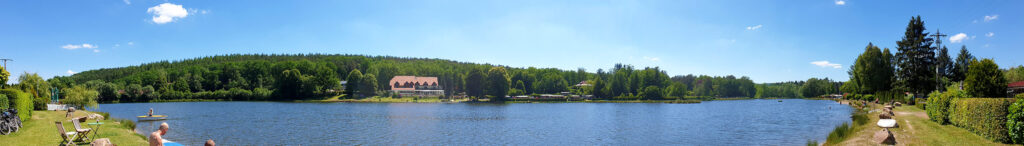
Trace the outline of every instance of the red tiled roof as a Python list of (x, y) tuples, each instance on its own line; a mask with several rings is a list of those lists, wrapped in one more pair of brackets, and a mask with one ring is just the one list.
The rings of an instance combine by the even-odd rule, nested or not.
[(1019, 82), (1015, 82), (1008, 84), (1008, 87), (1024, 87), (1024, 81), (1017, 81)]
[(437, 77), (427, 77), (405, 76), (394, 76), (389, 82), (389, 86), (390, 84), (392, 90), (415, 90), (415, 88), (411, 86), (407, 87), (396, 87), (395, 84), (403, 85), (407, 83), (414, 84), (418, 83), (422, 85), (434, 85), (438, 84), (438, 80)]

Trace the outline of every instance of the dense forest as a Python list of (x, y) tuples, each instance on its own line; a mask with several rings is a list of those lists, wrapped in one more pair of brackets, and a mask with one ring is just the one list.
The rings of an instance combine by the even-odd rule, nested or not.
[[(344, 98), (355, 98), (377, 96), (390, 96), (388, 82), (393, 76), (404, 75), (437, 77), (446, 95), (465, 95), (482, 98), (493, 97), (502, 98), (506, 95), (556, 94), (562, 92), (594, 96), (600, 99), (658, 99), (732, 97), (795, 97), (814, 96), (838, 92), (838, 83), (825, 79), (813, 79), (806, 81), (809, 85), (802, 81), (756, 85), (749, 77), (692, 75), (679, 75), (670, 77), (665, 71), (657, 67), (636, 68), (630, 65), (617, 64), (609, 70), (599, 69), (595, 72), (588, 72), (584, 69), (568, 70), (549, 68), (522, 68), (485, 64), (480, 64), (437, 59), (378, 56), (311, 54), (281, 55), (249, 54), (233, 54), (172, 61), (163, 61), (133, 66), (85, 71), (71, 76), (54, 77), (46, 81), (51, 87), (61, 89), (81, 85), (97, 91), (99, 102), (144, 102), (156, 100), (180, 100), (203, 99), (226, 100), (291, 100), (318, 99), (339, 95), (349, 95)], [(592, 86), (574, 86), (582, 81)], [(348, 81), (344, 87), (341, 81)]]

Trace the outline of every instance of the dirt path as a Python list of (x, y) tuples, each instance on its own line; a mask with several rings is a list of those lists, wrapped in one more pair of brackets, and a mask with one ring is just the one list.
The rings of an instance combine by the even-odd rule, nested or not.
[(922, 118), (928, 118), (926, 113), (922, 112), (911, 112), (897, 111), (895, 112), (896, 116), (914, 116)]

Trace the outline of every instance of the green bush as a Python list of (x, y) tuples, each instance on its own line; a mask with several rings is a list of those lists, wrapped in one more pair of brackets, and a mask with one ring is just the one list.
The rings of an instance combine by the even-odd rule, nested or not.
[(0, 109), (8, 109), (9, 107), (9, 102), (7, 96), (3, 94), (0, 94)]
[[(1008, 131), (1009, 137), (1013, 142), (1018, 143), (1024, 143), (1024, 99), (1017, 98), (1015, 102), (1007, 109), (1009, 113), (1006, 118), (1007, 118), (1006, 126)], [(1020, 94), (1016, 97), (1020, 97), (1024, 94)]]
[(33, 101), (31, 95), (16, 89), (1, 89), (0, 93), (5, 95), (9, 98), (10, 106), (14, 107), (18, 110), (18, 114), (22, 121), (26, 121), (31, 118), (31, 113), (34, 108)]
[(877, 98), (872, 94), (865, 94), (861, 96), (862, 100), (869, 101), (873, 101)]
[(853, 132), (852, 127), (847, 123), (843, 123), (843, 124), (836, 126), (832, 132), (829, 135), (826, 140), (826, 143), (836, 143), (840, 142)]
[(1007, 122), (1008, 110), (1014, 99), (1006, 98), (959, 98), (951, 100), (949, 107), (949, 121), (953, 124), (957, 126), (968, 130), (979, 135), (998, 142), (1010, 142), (1007, 126)]
[(915, 101), (916, 99), (915, 104), (916, 102), (915, 107), (916, 107), (923, 110), (926, 110), (926, 102), (928, 101), (922, 98), (916, 98)]

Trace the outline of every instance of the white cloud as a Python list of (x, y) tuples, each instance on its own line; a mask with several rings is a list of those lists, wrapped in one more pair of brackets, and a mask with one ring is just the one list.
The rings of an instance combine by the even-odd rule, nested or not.
[(65, 72), (69, 75), (73, 75), (77, 73), (78, 72), (71, 71), (73, 70), (67, 70), (67, 72)]
[(987, 37), (993, 37), (994, 35), (994, 33), (993, 32), (989, 32), (984, 35)]
[(78, 45), (68, 44), (60, 47), (66, 49), (70, 50), (74, 50), (82, 48), (86, 48), (93, 49), (99, 47), (91, 44), (84, 44)]
[(844, 0), (836, 0), (835, 3), (835, 5), (845, 5), (846, 3), (846, 1)]
[(126, 44), (130, 45), (134, 45), (134, 42), (129, 42)]
[(97, 49), (93, 49), (93, 52), (96, 53), (100, 52), (101, 51)]
[(759, 24), (760, 25), (753, 26), (749, 26), (745, 28), (748, 30), (756, 30), (762, 27), (763, 26)]
[(182, 5), (178, 5), (170, 3), (164, 3), (147, 9), (147, 13), (153, 14), (152, 20), (154, 23), (161, 24), (168, 23), (174, 21), (175, 19), (179, 19), (184, 18), (188, 16), (188, 10), (184, 9)]
[(837, 68), (835, 69), (841, 68), (841, 66), (840, 64), (832, 63), (828, 61), (814, 61), (809, 64), (812, 64), (821, 67), (826, 67)]
[(983, 20), (986, 22), (992, 21), (998, 19), (998, 16), (1000, 15), (988, 15), (984, 16)]
[(964, 33), (958, 33), (949, 38), (949, 41), (952, 43), (960, 43), (964, 41), (965, 40), (969, 39), (967, 35)]
[(661, 61), (660, 60), (660, 58), (658, 57), (652, 57), (644, 56), (643, 59), (648, 60), (655, 62)]
[(130, 5), (131, 4), (130, 0), (123, 0), (124, 3)]

